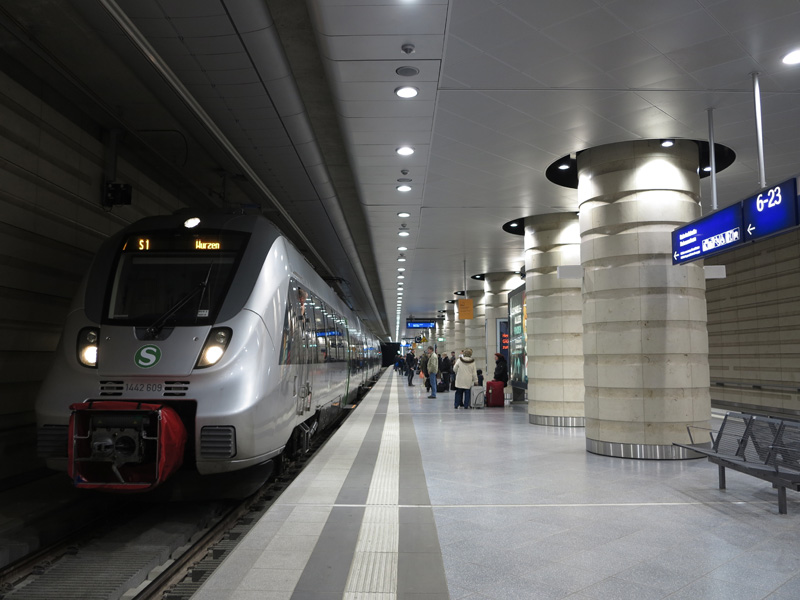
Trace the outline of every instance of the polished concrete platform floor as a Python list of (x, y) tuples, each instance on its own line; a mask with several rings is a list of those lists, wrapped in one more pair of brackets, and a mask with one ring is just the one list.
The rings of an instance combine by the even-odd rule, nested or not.
[(528, 424), (527, 404), (479, 410), (453, 410), (453, 391), (429, 400), (418, 378), (411, 388), (400, 375), (388, 371), (335, 435), (194, 598), (201, 600), (333, 600), (555, 599), (588, 600), (657, 599), (794, 600), (800, 597), (800, 495), (789, 491), (788, 515), (778, 515), (777, 492), (766, 482), (728, 470), (726, 491), (717, 490), (717, 467), (704, 460), (654, 462), (609, 458), (586, 453), (583, 429), (541, 427)]

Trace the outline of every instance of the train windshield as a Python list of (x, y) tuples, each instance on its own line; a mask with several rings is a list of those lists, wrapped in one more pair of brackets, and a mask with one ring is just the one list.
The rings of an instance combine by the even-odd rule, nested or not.
[(208, 234), (194, 233), (141, 235), (129, 237), (125, 242), (118, 262), (109, 297), (107, 317), (109, 321), (148, 326), (200, 325), (213, 323), (228, 290), (249, 234), (236, 232), (227, 232), (223, 234)]

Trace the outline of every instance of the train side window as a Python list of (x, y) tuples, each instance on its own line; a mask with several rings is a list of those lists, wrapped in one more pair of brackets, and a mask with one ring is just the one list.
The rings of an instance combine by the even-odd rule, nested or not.
[(305, 361), (304, 342), (307, 319), (306, 313), (308, 297), (308, 293), (298, 285), (296, 281), (291, 280), (287, 299), (279, 364), (297, 364)]

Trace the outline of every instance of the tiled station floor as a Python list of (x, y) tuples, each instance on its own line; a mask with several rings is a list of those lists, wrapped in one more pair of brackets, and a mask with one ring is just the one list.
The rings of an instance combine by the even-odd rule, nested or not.
[(400, 375), (388, 370), (351, 416), (195, 597), (200, 600), (317, 600), (560, 599), (749, 599), (796, 600), (800, 595), (800, 496), (789, 491), (789, 515), (778, 515), (777, 494), (768, 483), (728, 470), (726, 491), (717, 490), (717, 467), (704, 460), (655, 462), (607, 458), (586, 453), (583, 429), (547, 428), (528, 424), (527, 405), (467, 411), (453, 408), (453, 391), (429, 400), (418, 378), (411, 388)]

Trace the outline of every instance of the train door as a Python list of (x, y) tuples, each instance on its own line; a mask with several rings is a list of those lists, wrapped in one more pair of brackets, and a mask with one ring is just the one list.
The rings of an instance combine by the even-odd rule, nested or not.
[(283, 336), (281, 359), (281, 364), (289, 368), (284, 371), (285, 382), (294, 401), (296, 415), (304, 415), (311, 407), (312, 386), (311, 363), (313, 359), (314, 330), (313, 325), (313, 308), (308, 292), (299, 285), (297, 281), (291, 280), (288, 294)]

